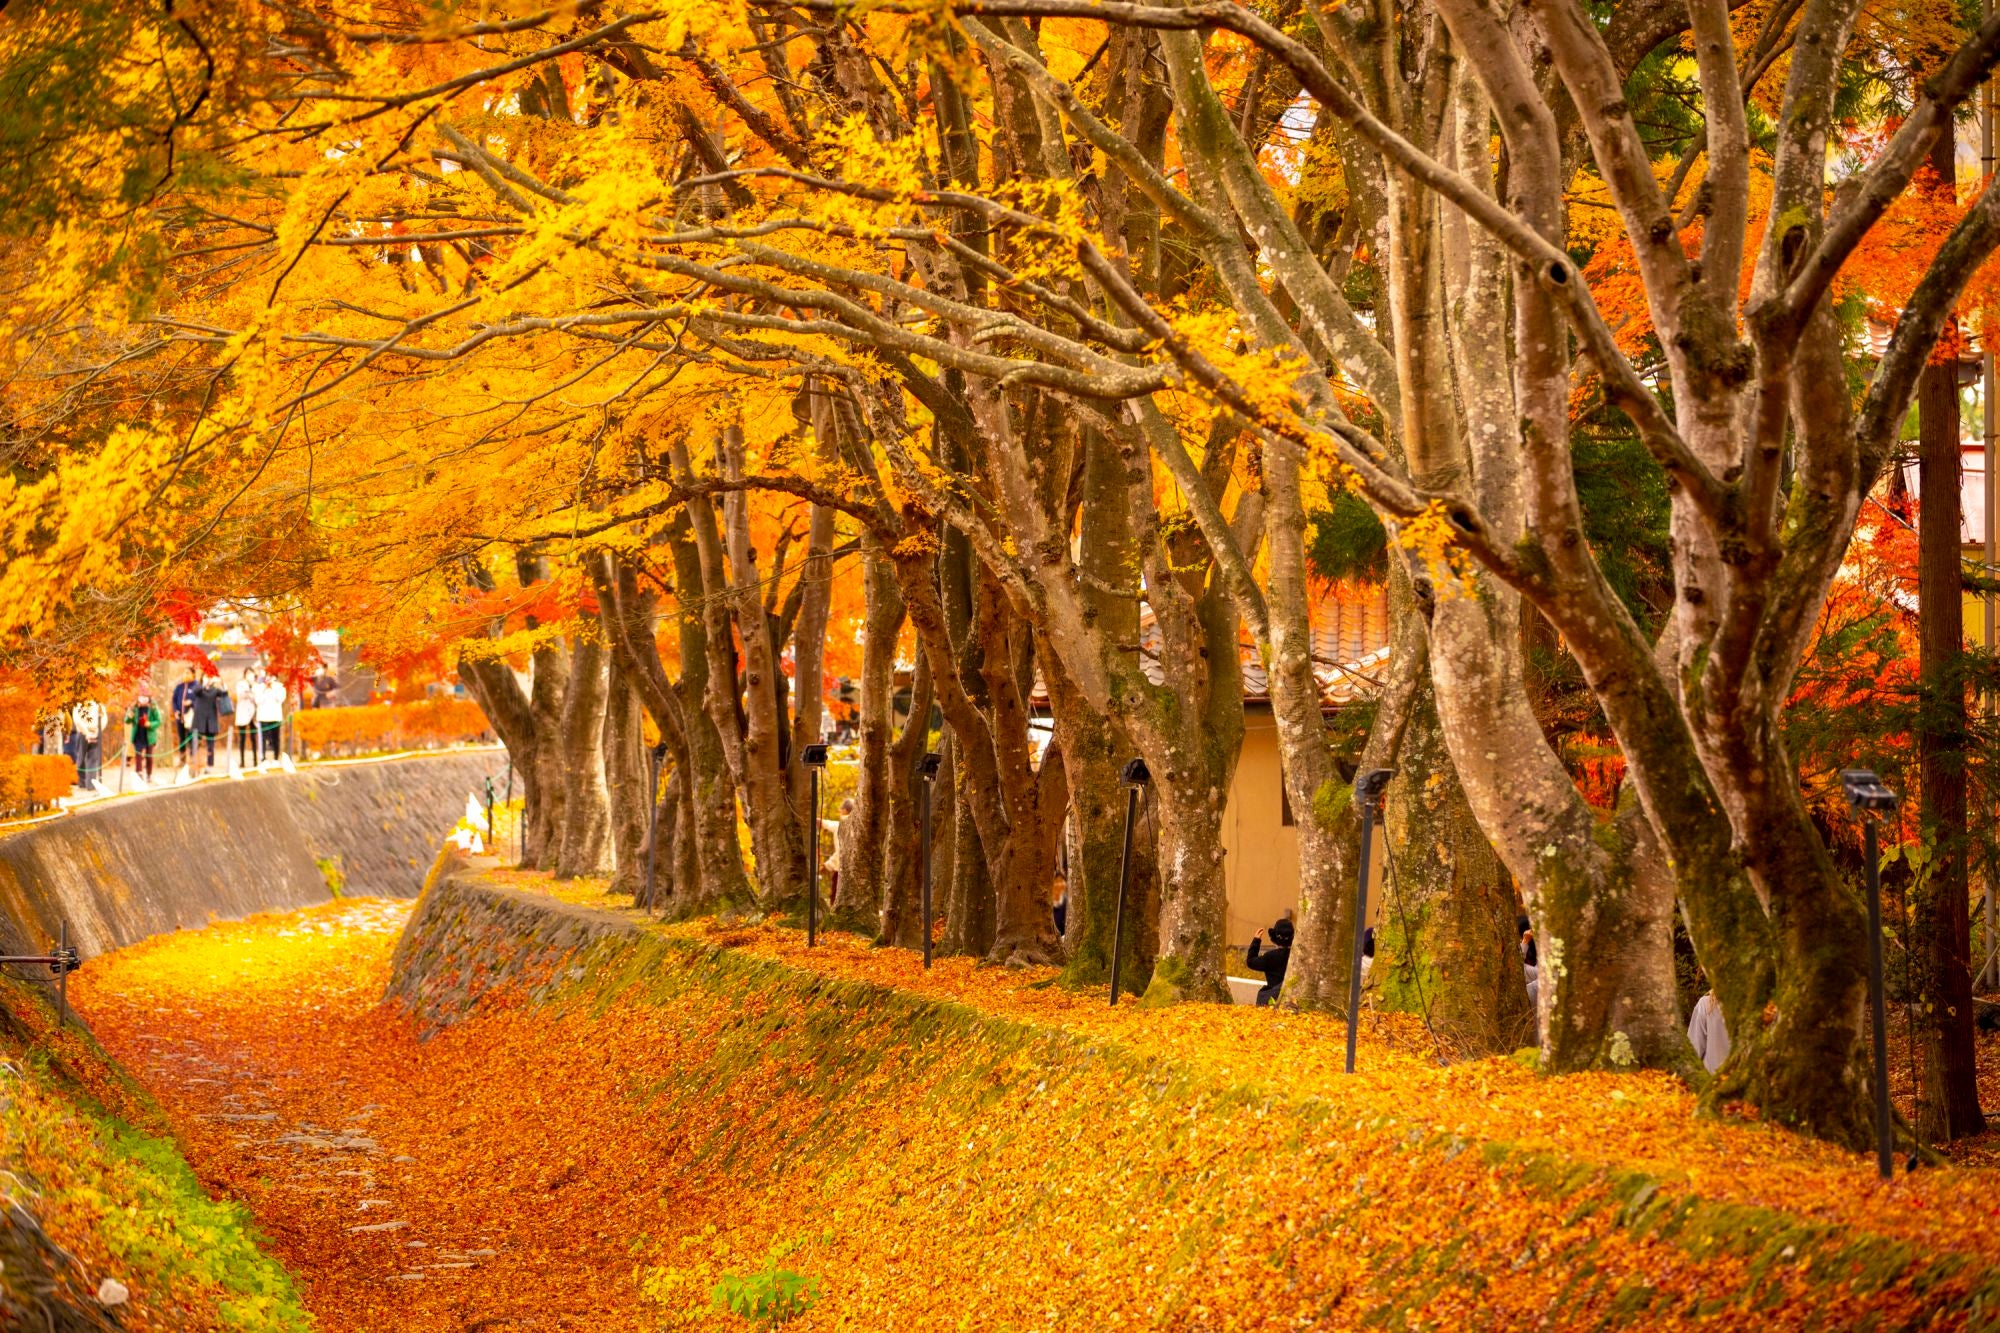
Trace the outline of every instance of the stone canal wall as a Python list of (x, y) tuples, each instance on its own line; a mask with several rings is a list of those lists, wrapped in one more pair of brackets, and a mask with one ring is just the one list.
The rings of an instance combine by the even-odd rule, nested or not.
[(87, 958), (169, 930), (326, 900), (335, 889), (346, 895), (413, 896), (420, 890), (441, 838), (463, 812), (469, 794), (484, 798), (485, 778), (505, 769), (505, 752), (496, 747), (302, 767), (297, 772), (264, 774), (238, 781), (215, 779), (102, 803), (0, 835), (0, 952), (41, 952), (66, 920), (71, 940)]

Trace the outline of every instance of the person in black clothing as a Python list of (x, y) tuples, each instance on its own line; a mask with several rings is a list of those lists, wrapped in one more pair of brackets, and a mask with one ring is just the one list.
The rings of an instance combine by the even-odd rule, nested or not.
[[(208, 676), (192, 694), (194, 732), (205, 746), (205, 766), (213, 766), (215, 759), (215, 744), (224, 710), (230, 708), (230, 695), (213, 676)], [(190, 747), (190, 765), (192, 766), (192, 747)]]
[(196, 671), (190, 666), (182, 680), (175, 685), (171, 694), (171, 710), (175, 731), (177, 760), (183, 766), (191, 766), (196, 734), (194, 723), (194, 700), (200, 686)]
[(1269, 930), (1269, 945), (1265, 940), (1265, 932), (1259, 931), (1247, 949), (1246, 964), (1250, 970), (1261, 972), (1266, 976), (1265, 985), (1257, 992), (1256, 1004), (1261, 1007), (1273, 1003), (1279, 995), (1286, 973), (1295, 930), (1290, 919), (1280, 919)]

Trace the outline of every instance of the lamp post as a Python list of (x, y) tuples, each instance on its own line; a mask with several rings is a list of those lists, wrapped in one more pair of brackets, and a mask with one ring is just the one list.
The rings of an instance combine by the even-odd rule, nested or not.
[(667, 743), (663, 740), (648, 750), (650, 779), (649, 786), (648, 834), (646, 881), (646, 909), (650, 918), (656, 903), (657, 823), (659, 796), (659, 774)]
[(1361, 837), (1352, 938), (1345, 1071), (1351, 1075), (1355, 1070), (1358, 1038), (1358, 1016), (1361, 997), (1361, 980), (1368, 888), (1374, 824), (1382, 812), (1387, 784), (1394, 774), (1394, 769), (1378, 768), (1358, 774), (1354, 784), (1355, 799), (1361, 814)]
[(811, 771), (812, 838), (807, 911), (808, 946), (812, 947), (816, 942), (817, 916), (817, 891), (820, 869), (819, 843), (820, 839), (820, 788), (821, 774), (827, 761), (828, 746), (822, 743), (805, 746), (800, 755), (800, 762)]
[[(512, 809), (512, 794), (514, 782), (514, 763), (510, 750), (507, 755), (506, 782), (504, 802), (505, 808)], [(517, 867), (521, 859), (523, 830), (525, 820), (525, 804), (520, 816), (514, 816), (516, 827), (516, 861)]]
[(1135, 757), (1125, 765), (1120, 778), (1128, 794), (1119, 880), (1114, 916), (1114, 931), (1109, 994), (1109, 1004), (1115, 1008), (1119, 997), (1126, 898), (1130, 872), (1136, 812), (1141, 793), (1150, 783), (1150, 773), (1143, 759)]
[(921, 888), (921, 916), (924, 968), (929, 969), (932, 964), (933, 947), (932, 934), (932, 876), (930, 842), (934, 783), (941, 765), (941, 754), (929, 751), (919, 759), (916, 772), (923, 784), (922, 790), (918, 856)]
[(1863, 824), (1867, 867), (1870, 988), (1877, 1159), (1879, 1173), (1885, 1181), (1893, 1176), (1892, 1148), (1886, 1041), (1885, 991), (1881, 915), (1879, 861), (1876, 814), (1896, 811), (1899, 798), (1869, 769), (1842, 770), (1840, 777), (1848, 802)]

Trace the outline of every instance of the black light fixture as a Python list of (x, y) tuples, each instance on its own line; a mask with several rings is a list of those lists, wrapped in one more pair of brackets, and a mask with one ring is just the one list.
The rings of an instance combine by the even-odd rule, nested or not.
[(1863, 822), (1867, 879), (1871, 1020), (1872, 1026), (1875, 1108), (1878, 1171), (1885, 1181), (1894, 1175), (1887, 1062), (1884, 966), (1882, 939), (1880, 872), (1876, 814), (1896, 812), (1899, 799), (1870, 769), (1842, 770), (1840, 777), (1849, 805)]
[(818, 886), (821, 867), (819, 851), (821, 825), (820, 810), (820, 796), (821, 774), (827, 762), (828, 746), (822, 742), (804, 746), (799, 756), (801, 764), (811, 770), (811, 790), (812, 828), (807, 911), (808, 947), (816, 944)]
[(1142, 793), (1150, 785), (1150, 772), (1143, 758), (1135, 757), (1124, 766), (1120, 779), (1128, 793), (1119, 881), (1114, 916), (1114, 933), (1109, 994), (1109, 1004), (1115, 1008), (1119, 997), (1123, 931), (1137, 807)]
[(917, 762), (916, 774), (923, 782), (919, 831), (919, 859), (921, 894), (921, 915), (924, 967), (928, 970), (932, 966), (933, 945), (932, 894), (930, 836), (931, 832), (933, 788), (941, 766), (941, 755), (935, 751), (924, 754)]
[(1351, 1075), (1355, 1070), (1358, 1039), (1358, 1020), (1361, 997), (1361, 968), (1363, 957), (1368, 888), (1374, 824), (1381, 815), (1386, 798), (1386, 787), (1396, 770), (1377, 768), (1357, 774), (1354, 783), (1354, 797), (1361, 814), (1361, 836), (1352, 937), (1345, 1071)]

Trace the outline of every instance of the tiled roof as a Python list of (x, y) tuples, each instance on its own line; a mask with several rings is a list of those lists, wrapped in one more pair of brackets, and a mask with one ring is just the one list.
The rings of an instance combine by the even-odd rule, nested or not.
[[(1314, 672), (1320, 686), (1322, 708), (1336, 707), (1374, 696), (1390, 653), (1386, 590), (1380, 587), (1342, 587), (1323, 592), (1312, 607)], [(1263, 705), (1270, 702), (1268, 675), (1254, 643), (1239, 644), (1244, 702)], [(1158, 663), (1159, 636), (1150, 615), (1141, 625), (1142, 670), (1157, 684), (1163, 679)], [(1035, 702), (1042, 702), (1038, 683)]]

